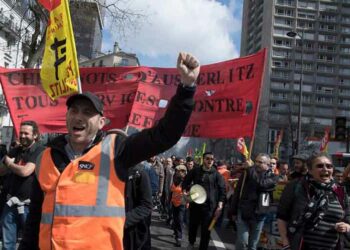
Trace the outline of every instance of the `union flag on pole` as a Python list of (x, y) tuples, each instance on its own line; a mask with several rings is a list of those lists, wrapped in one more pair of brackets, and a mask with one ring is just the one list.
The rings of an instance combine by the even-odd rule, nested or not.
[(279, 158), (279, 148), (282, 141), (284, 130), (283, 132), (283, 128), (278, 134), (275, 141), (274, 148), (273, 156), (277, 158), (278, 160)]
[(243, 137), (239, 137), (241, 138), (238, 138), (237, 143), (237, 151), (241, 153), (245, 158), (247, 160), (249, 160), (250, 159), (249, 154), (249, 152), (245, 143), (245, 141)]
[(327, 152), (328, 150), (329, 137), (330, 129), (331, 128), (327, 127), (325, 129), (325, 133), (323, 139), (322, 137), (320, 148), (320, 152)]
[(46, 32), (46, 41), (42, 67), (40, 73), (42, 84), (44, 90), (52, 100), (54, 100), (61, 96), (65, 96), (77, 92), (81, 92), (80, 87), (79, 69), (73, 32), (70, 15), (68, 0), (38, 0), (50, 13), (50, 15)]

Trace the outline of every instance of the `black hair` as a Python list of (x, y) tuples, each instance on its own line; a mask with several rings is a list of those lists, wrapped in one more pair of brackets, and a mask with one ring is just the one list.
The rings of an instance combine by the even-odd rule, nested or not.
[(211, 154), (209, 155), (214, 155), (212, 152), (208, 151), (203, 154), (203, 159), (205, 156)]
[(278, 161), (277, 164), (278, 168), (281, 166), (286, 164), (289, 165), (286, 161)]
[(191, 156), (187, 156), (186, 158), (186, 162), (194, 161), (193, 157)]
[(27, 120), (29, 121), (25, 121), (21, 122), (20, 126), (22, 127), (23, 126), (31, 126), (33, 130), (33, 135), (37, 135), (36, 141), (39, 140), (40, 135), (38, 126), (36, 122), (31, 120)]

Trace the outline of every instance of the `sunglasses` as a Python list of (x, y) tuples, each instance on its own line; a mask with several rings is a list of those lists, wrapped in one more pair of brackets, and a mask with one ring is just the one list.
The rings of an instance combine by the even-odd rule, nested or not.
[(322, 168), (326, 167), (326, 169), (333, 169), (333, 165), (332, 164), (320, 163), (316, 165), (316, 168), (320, 169), (324, 169)]

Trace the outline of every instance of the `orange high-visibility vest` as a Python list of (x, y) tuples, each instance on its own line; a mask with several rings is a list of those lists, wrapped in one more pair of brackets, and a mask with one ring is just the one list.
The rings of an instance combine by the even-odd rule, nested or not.
[(182, 189), (181, 185), (176, 186), (173, 184), (172, 183), (171, 190), (172, 194), (172, 198), (171, 201), (174, 206), (177, 207), (183, 204), (183, 196)]
[(47, 148), (38, 159), (36, 167), (36, 175), (44, 194), (44, 198), (40, 225), (39, 244), (39, 249), (44, 250), (53, 249), (57, 250), (96, 249), (103, 250), (118, 249), (123, 249), (123, 231), (125, 218), (124, 189), (124, 182), (119, 179), (115, 171), (114, 158), (114, 149), (115, 135), (108, 135), (99, 143), (89, 150), (89, 152), (74, 160), (67, 166), (61, 174), (56, 167), (51, 156), (51, 149)]

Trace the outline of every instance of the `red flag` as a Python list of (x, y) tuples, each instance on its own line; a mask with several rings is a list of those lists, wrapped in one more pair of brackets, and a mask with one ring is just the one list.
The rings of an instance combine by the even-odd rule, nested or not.
[(54, 9), (61, 4), (61, 0), (38, 0), (39, 3), (45, 8), (49, 11), (53, 10)]

